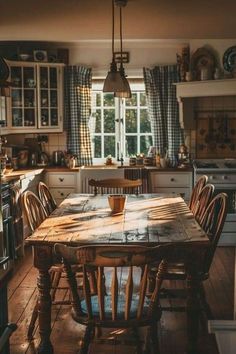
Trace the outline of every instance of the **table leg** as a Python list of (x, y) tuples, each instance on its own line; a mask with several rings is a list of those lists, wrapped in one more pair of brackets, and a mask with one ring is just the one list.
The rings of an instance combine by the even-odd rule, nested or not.
[(41, 341), (38, 348), (38, 354), (53, 354), (53, 347), (50, 340), (51, 328), (51, 295), (50, 297), (51, 284), (49, 272), (51, 265), (52, 260), (51, 249), (46, 246), (34, 247), (34, 266), (38, 269), (39, 273), (37, 281), (38, 291), (38, 309), (39, 331)]
[(188, 346), (187, 353), (190, 354), (197, 354), (198, 352), (198, 340), (199, 330), (200, 308), (200, 301), (199, 296), (200, 282), (198, 276), (193, 274), (190, 274), (187, 279), (187, 288), (188, 292), (187, 303), (187, 328), (188, 342)]

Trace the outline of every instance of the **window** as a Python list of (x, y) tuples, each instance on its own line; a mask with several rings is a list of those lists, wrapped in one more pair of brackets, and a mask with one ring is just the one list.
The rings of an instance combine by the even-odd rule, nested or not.
[(93, 156), (95, 162), (105, 158), (109, 155), (116, 158), (123, 156), (127, 158), (132, 155), (142, 153), (146, 154), (149, 148), (152, 144), (152, 138), (151, 127), (146, 104), (146, 98), (143, 84), (135, 85), (131, 86), (132, 96), (130, 99), (122, 99), (114, 98), (113, 94), (102, 92), (102, 84), (93, 85), (92, 98), (92, 118), (90, 123), (90, 127), (92, 138)]

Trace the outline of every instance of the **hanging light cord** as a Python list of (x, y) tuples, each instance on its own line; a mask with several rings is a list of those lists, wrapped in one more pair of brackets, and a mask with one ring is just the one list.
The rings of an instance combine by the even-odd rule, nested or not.
[(123, 66), (123, 45), (122, 41), (123, 43), (122, 32), (122, 6), (120, 6), (120, 43), (121, 59), (121, 66)]
[(114, 25), (115, 27), (114, 22), (114, 0), (112, 0), (112, 57), (114, 60)]

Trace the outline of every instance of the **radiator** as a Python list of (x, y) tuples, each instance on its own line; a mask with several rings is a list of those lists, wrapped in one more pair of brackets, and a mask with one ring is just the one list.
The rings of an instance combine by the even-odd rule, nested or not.
[[(94, 192), (94, 187), (90, 186), (89, 186), (88, 182), (90, 178), (83, 178), (83, 180), (81, 182), (81, 191), (82, 193), (86, 193), (93, 194)], [(103, 193), (106, 194), (120, 194), (124, 193), (124, 192), (122, 188), (103, 188)]]

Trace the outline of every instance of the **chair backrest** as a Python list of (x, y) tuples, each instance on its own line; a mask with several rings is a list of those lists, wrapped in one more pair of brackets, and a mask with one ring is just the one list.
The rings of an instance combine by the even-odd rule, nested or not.
[(118, 193), (116, 194), (122, 193), (129, 194), (133, 193), (137, 194), (139, 193), (139, 189), (142, 185), (142, 181), (141, 179), (131, 180), (123, 178), (112, 178), (110, 179), (97, 180), (91, 179), (88, 181), (89, 185), (94, 187), (94, 192), (95, 196), (98, 192), (98, 190), (101, 194), (108, 193)]
[(23, 210), (25, 214), (27, 221), (32, 233), (33, 233), (38, 226), (46, 219), (47, 215), (45, 210), (40, 200), (34, 193), (30, 191), (25, 191), (22, 196)]
[(21, 200), (22, 196), (21, 189), (16, 185), (11, 188), (11, 194), (12, 212), (13, 220), (16, 221), (22, 217), (22, 202)]
[(196, 202), (196, 205), (193, 211), (195, 218), (198, 222), (201, 225), (204, 214), (213, 196), (214, 190), (214, 186), (211, 184), (207, 184), (201, 191)]
[(42, 182), (39, 182), (38, 187), (38, 193), (40, 201), (41, 201), (48, 216), (56, 209), (57, 205), (55, 201), (46, 184)]
[[(56, 255), (63, 259), (65, 269), (71, 289), (73, 310), (74, 318), (81, 323), (85, 323), (85, 317), (90, 323), (99, 324), (105, 327), (115, 323), (118, 327), (123, 323), (122, 327), (124, 327), (124, 321), (130, 321), (137, 326), (145, 320), (149, 323), (158, 317), (159, 305), (159, 291), (161, 286), (164, 267), (160, 267), (156, 280), (155, 288), (150, 299), (148, 308), (144, 306), (145, 302), (149, 269), (152, 263), (160, 261), (167, 258), (173, 249), (173, 245), (162, 245), (155, 247), (133, 246), (126, 245), (118, 246), (117, 245), (72, 247), (60, 244), (56, 244), (54, 248)], [(78, 296), (76, 280), (70, 267), (75, 264), (80, 264), (83, 269), (83, 295)], [(97, 270), (97, 296), (91, 295), (89, 283), (89, 278), (91, 271), (91, 267)], [(97, 313), (94, 312), (94, 300), (97, 305)], [(87, 305), (84, 311), (84, 303)]]
[(224, 224), (227, 213), (227, 200), (228, 198), (226, 193), (220, 193), (214, 197), (208, 206), (205, 212), (202, 220), (201, 225), (203, 229), (207, 234), (209, 238), (211, 244), (205, 255), (204, 270), (205, 273), (208, 273), (213, 259), (214, 255)]
[(196, 206), (197, 201), (200, 193), (203, 188), (206, 184), (208, 180), (208, 177), (206, 175), (202, 175), (204, 176), (201, 176), (195, 185), (192, 191), (189, 204), (189, 207), (192, 212), (194, 212), (194, 209)]

